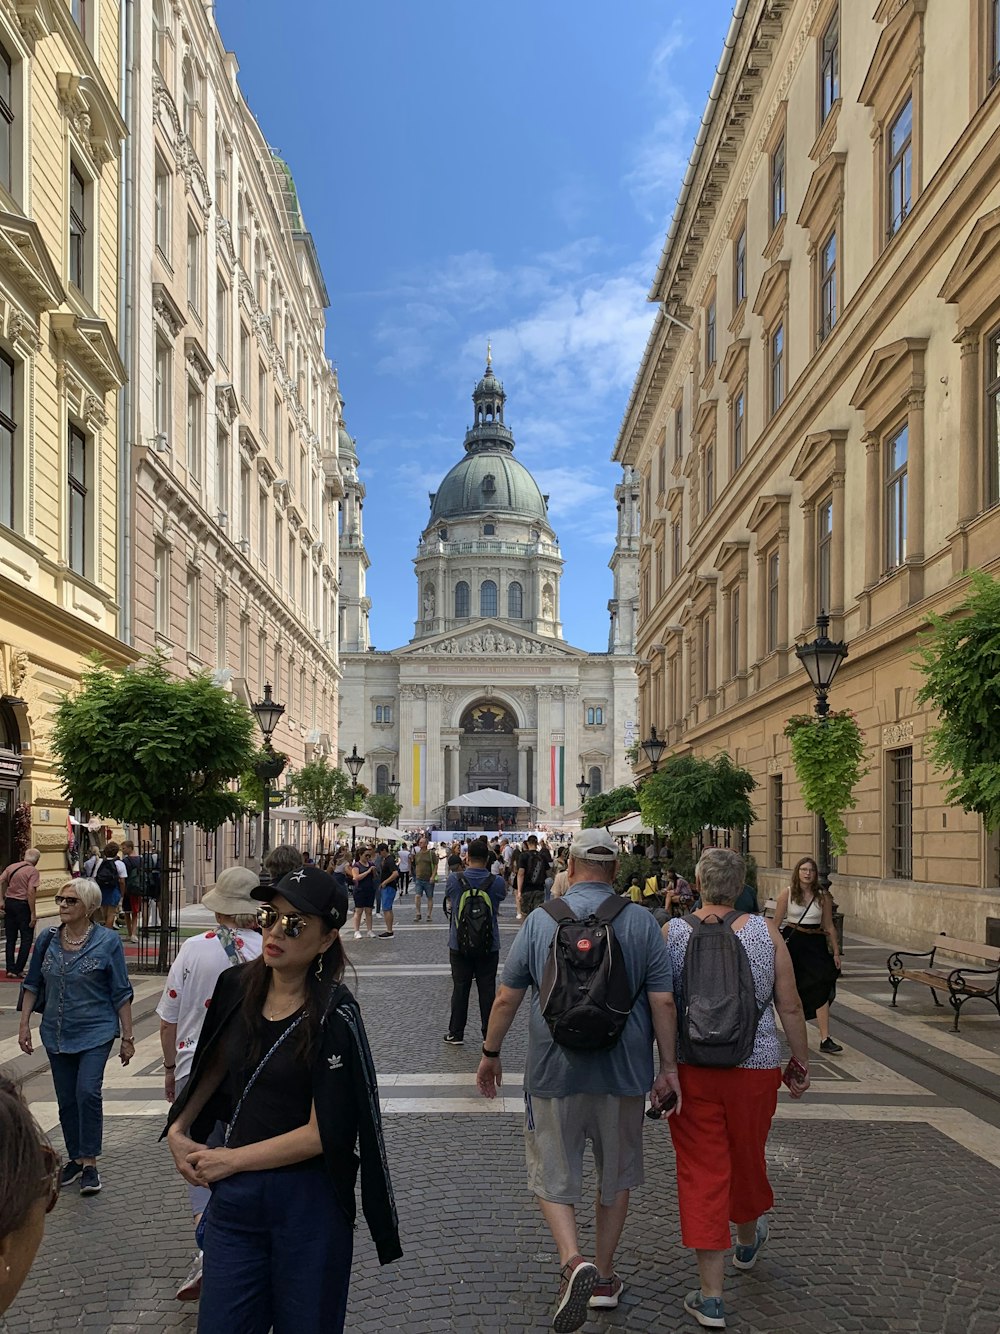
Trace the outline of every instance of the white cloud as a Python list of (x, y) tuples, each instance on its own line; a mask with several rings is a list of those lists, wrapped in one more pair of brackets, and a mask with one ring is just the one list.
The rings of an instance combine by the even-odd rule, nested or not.
[(675, 199), (689, 159), (696, 125), (697, 112), (681, 91), (671, 71), (687, 44), (680, 23), (676, 22), (654, 53), (650, 63), (649, 80), (651, 99), (656, 109), (652, 126), (635, 147), (624, 180), (637, 206), (646, 217), (661, 219)]

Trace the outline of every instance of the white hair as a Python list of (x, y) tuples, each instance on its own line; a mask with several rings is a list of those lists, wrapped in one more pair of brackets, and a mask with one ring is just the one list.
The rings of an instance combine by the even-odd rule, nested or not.
[(100, 887), (94, 879), (87, 877), (68, 879), (62, 887), (61, 892), (67, 889), (73, 889), (86, 909), (89, 918), (102, 907), (102, 895)]

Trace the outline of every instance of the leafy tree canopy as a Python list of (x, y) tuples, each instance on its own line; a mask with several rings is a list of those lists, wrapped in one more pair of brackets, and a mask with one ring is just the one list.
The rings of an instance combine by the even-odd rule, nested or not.
[(981, 571), (971, 572), (971, 589), (966, 600), (957, 607), (953, 620), (930, 615), (932, 631), (923, 644), (916, 665), (926, 679), (917, 696), (919, 702), (932, 704), (940, 719), (930, 734), (930, 754), (935, 765), (945, 772), (947, 797), (967, 811), (980, 814), (988, 831), (1000, 830), (1000, 582)]
[(754, 821), (756, 817), (749, 797), (756, 784), (750, 772), (736, 765), (726, 753), (722, 752), (711, 760), (689, 755), (672, 755), (656, 773), (646, 778), (639, 791), (641, 812), (646, 823), (669, 832), (673, 840), (678, 843), (695, 838), (704, 827), (739, 828)]
[(291, 777), (290, 785), (298, 804), (310, 821), (320, 826), (340, 815), (348, 809), (351, 793), (351, 782), (346, 772), (331, 763), (325, 755), (306, 764)]
[(380, 825), (390, 826), (394, 824), (400, 809), (399, 803), (390, 793), (371, 793), (366, 798), (364, 804), (364, 810), (378, 820)]
[(625, 815), (637, 812), (639, 808), (639, 798), (636, 789), (631, 785), (624, 785), (593, 796), (588, 796), (582, 804), (582, 826), (586, 828), (602, 826)]

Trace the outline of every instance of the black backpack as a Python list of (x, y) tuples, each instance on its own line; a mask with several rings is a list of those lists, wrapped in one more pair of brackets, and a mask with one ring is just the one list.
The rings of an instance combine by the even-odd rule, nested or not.
[(683, 1006), (678, 1018), (679, 1058), (683, 1063), (704, 1067), (731, 1068), (741, 1065), (752, 1053), (759, 1021), (768, 1003), (758, 1006), (752, 969), (748, 955), (730, 924), (730, 920), (743, 914), (730, 910), (703, 920), (691, 912), (684, 918), (692, 928), (685, 955), (682, 984)]
[(590, 1051), (608, 1050), (616, 1045), (626, 1025), (635, 1000), (630, 988), (623, 953), (612, 926), (613, 920), (629, 905), (626, 899), (610, 894), (587, 919), (578, 919), (561, 897), (543, 904), (543, 908), (557, 923), (539, 989), (539, 1007), (556, 1043), (573, 1050)]
[(457, 876), (461, 892), (456, 912), (456, 926), (458, 949), (461, 954), (471, 957), (477, 957), (490, 953), (493, 949), (493, 904), (485, 886), (479, 887), (473, 886), (462, 873)]
[(526, 873), (524, 887), (533, 890), (543, 890), (548, 866), (546, 859), (538, 851), (531, 854), (532, 859), (531, 864)]
[(100, 859), (95, 869), (93, 878), (103, 893), (112, 893), (119, 888), (119, 876), (113, 859)]

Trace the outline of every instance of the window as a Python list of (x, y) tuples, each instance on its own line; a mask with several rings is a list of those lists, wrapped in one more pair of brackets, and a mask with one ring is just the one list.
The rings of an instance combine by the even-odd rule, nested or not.
[(155, 180), (155, 245), (165, 260), (169, 260), (171, 252), (171, 232), (172, 228), (171, 205), (171, 176), (164, 164), (157, 158)]
[(191, 480), (197, 483), (203, 478), (204, 453), (203, 446), (203, 397), (193, 383), (189, 381), (187, 400), (187, 423), (186, 436), (187, 466)]
[(770, 415), (776, 413), (783, 403), (785, 392), (785, 344), (783, 323), (779, 323), (769, 337), (769, 373)]
[(182, 79), (183, 85), (183, 130), (192, 144), (196, 145), (197, 139), (198, 117), (197, 92), (194, 71), (190, 60), (184, 60)]
[(165, 636), (170, 635), (170, 550), (166, 542), (156, 541), (154, 552), (154, 629), (157, 634)]
[(265, 684), (267, 680), (267, 638), (265, 629), (261, 629), (258, 634), (258, 694), (262, 693)]
[(375, 789), (377, 794), (383, 795), (388, 793), (389, 773), (389, 767), (385, 764), (379, 764), (376, 768), (376, 776)]
[(706, 447), (704, 453), (704, 483), (705, 515), (709, 513), (714, 506), (715, 496), (715, 448), (714, 443), (709, 443)]
[(456, 584), (455, 591), (455, 617), (458, 619), (470, 617), (470, 589), (468, 583), (464, 581), (460, 581)]
[(380, 724), (388, 725), (392, 723), (393, 708), (391, 704), (376, 704), (375, 709), (375, 723)]
[(495, 524), (491, 523), (485, 523), (483, 527), (483, 536), (494, 536), (496, 531)]
[(80, 428), (70, 422), (68, 430), (69, 550), (69, 567), (80, 575), (87, 575), (87, 517), (88, 498), (87, 475), (87, 437)]
[(171, 346), (158, 340), (156, 346), (154, 374), (155, 378), (155, 429), (157, 434), (165, 436), (169, 444), (171, 430), (172, 360), (172, 350)]
[(905, 747), (888, 752), (890, 793), (889, 802), (891, 817), (891, 878), (912, 879), (913, 804), (912, 747)]
[(261, 563), (266, 569), (268, 562), (269, 529), (268, 512), (268, 501), (266, 492), (261, 491), (259, 495), (258, 516), (258, 555)]
[(766, 568), (767, 572), (766, 643), (768, 653), (778, 648), (779, 622), (780, 576), (780, 558), (778, 550), (774, 550), (768, 555)]
[(273, 656), (273, 691), (274, 697), (280, 699), (281, 695), (282, 669), (282, 651), (280, 645), (275, 645)]
[(988, 437), (989, 445), (985, 481), (986, 507), (1000, 503), (1000, 330), (996, 330), (988, 339), (986, 372), (987, 384), (986, 392), (987, 402)]
[(715, 364), (717, 355), (717, 304), (714, 296), (706, 309), (705, 320), (705, 360), (706, 370)]
[(480, 617), (495, 617), (498, 613), (498, 604), (497, 585), (493, 580), (485, 580), (480, 586)]
[(837, 234), (835, 228), (820, 248), (819, 255), (819, 307), (820, 321), (818, 333), (818, 339), (821, 344), (833, 329), (837, 318)]
[(603, 706), (588, 706), (586, 710), (586, 725), (591, 726), (602, 726), (604, 722), (603, 715)]
[(742, 610), (741, 605), (741, 592), (738, 585), (731, 590), (730, 599), (729, 656), (729, 678), (734, 678), (740, 673), (740, 631)]
[(907, 513), (908, 497), (907, 474), (908, 448), (908, 426), (904, 425), (892, 436), (886, 440), (884, 448), (885, 462), (885, 546), (886, 570), (890, 571), (897, 568), (905, 562), (907, 549)]
[(700, 654), (701, 678), (701, 694), (704, 698), (710, 694), (712, 687), (712, 653), (711, 620), (710, 616), (706, 614), (701, 619), (700, 628), (701, 650)]
[(217, 353), (219, 359), (228, 369), (229, 363), (229, 289), (220, 275), (217, 279), (217, 288), (216, 331)]
[(671, 529), (672, 563), (672, 576), (674, 580), (680, 576), (681, 566), (682, 528), (680, 519), (676, 519), (672, 522)]
[(250, 334), (246, 327), (241, 322), (240, 331), (240, 396), (243, 403), (249, 408), (250, 404), (251, 387), (250, 380), (251, 346)]
[(279, 397), (275, 396), (273, 407), (273, 418), (274, 424), (273, 441), (276, 459), (280, 463), (282, 458), (283, 444), (281, 401)]
[(679, 405), (675, 408), (674, 417), (674, 453), (675, 461), (681, 461), (683, 454), (683, 407)]
[(991, 88), (1000, 80), (1000, 0), (990, 0), (990, 59), (989, 82)]
[(772, 151), (770, 166), (770, 225), (772, 232), (786, 213), (786, 149), (784, 135)]
[(240, 539), (249, 545), (250, 537), (251, 478), (251, 472), (248, 466), (241, 464), (240, 473)]
[(166, 16), (165, 0), (153, 0), (153, 59), (161, 73), (166, 73), (166, 57), (169, 32)]
[(746, 259), (747, 237), (745, 225), (736, 240), (734, 254), (734, 305), (737, 309), (746, 298)]
[(819, 503), (816, 514), (817, 570), (816, 605), (820, 613), (829, 613), (831, 606), (831, 583), (833, 520), (833, 500), (831, 495)]
[(913, 130), (912, 97), (908, 97), (904, 105), (892, 123), (888, 137), (887, 190), (888, 209), (887, 236), (891, 238), (897, 232), (908, 215), (912, 204), (912, 136)]
[(825, 123), (840, 96), (840, 18), (838, 5), (824, 31), (820, 44), (820, 125)]
[(228, 648), (228, 600), (225, 594), (220, 589), (216, 594), (216, 658), (217, 666), (221, 668), (227, 666)]
[(81, 292), (85, 292), (87, 280), (86, 248), (87, 228), (86, 224), (87, 184), (75, 164), (70, 165), (69, 212), (69, 274), (71, 283)]
[(200, 632), (200, 576), (197, 570), (189, 567), (187, 574), (186, 587), (187, 606), (186, 611), (186, 646), (188, 652), (195, 655), (199, 652)]
[(15, 462), (16, 421), (14, 417), (15, 403), (15, 363), (0, 349), (0, 523), (12, 529), (15, 525), (15, 493), (16, 487)]
[(523, 594), (522, 585), (515, 581), (508, 586), (507, 601), (507, 615), (509, 619), (521, 619), (523, 615)]
[(771, 850), (771, 858), (773, 865), (780, 869), (783, 865), (783, 779), (781, 775), (772, 775), (770, 784)]
[(264, 362), (259, 362), (258, 371), (258, 412), (261, 434), (266, 440), (267, 434), (267, 414), (266, 410), (268, 386), (267, 371)]
[(603, 781), (601, 768), (598, 766), (592, 766), (589, 770), (588, 779), (590, 786), (588, 796), (592, 797), (600, 795), (603, 789)]
[(746, 399), (745, 388), (741, 388), (734, 398), (732, 410), (732, 427), (733, 467), (734, 471), (738, 470), (744, 461), (746, 450), (746, 426), (745, 415)]
[(244, 614), (240, 619), (240, 648), (239, 669), (241, 677), (246, 681), (249, 676), (250, 617)]
[(5, 47), (0, 43), (0, 183), (10, 192), (13, 188), (14, 116), (13, 62)]
[(88, 35), (87, 22), (87, 0), (71, 0), (71, 14), (74, 21), (79, 29), (82, 36), (86, 39)]
[(189, 307), (197, 314), (200, 304), (201, 234), (192, 217), (189, 214), (187, 237), (187, 299)]
[(280, 588), (283, 578), (284, 544), (284, 524), (282, 518), (276, 514), (274, 521), (274, 570), (275, 584)]

